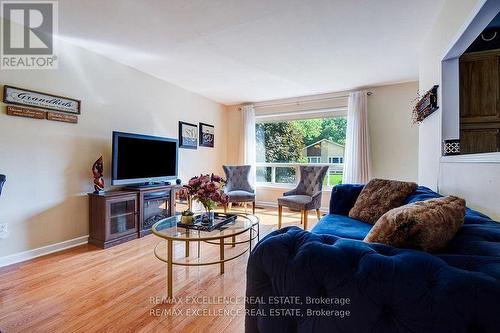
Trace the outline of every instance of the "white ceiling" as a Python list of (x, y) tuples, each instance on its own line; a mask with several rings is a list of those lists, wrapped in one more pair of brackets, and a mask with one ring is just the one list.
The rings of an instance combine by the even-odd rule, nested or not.
[(418, 79), (418, 60), (419, 47), (430, 29), (442, 5), (442, 0), (205, 0), (60, 0), (59, 5), (59, 32), (63, 39), (224, 104), (234, 104), (246, 101), (259, 101), (354, 89), (360, 87), (414, 80)]

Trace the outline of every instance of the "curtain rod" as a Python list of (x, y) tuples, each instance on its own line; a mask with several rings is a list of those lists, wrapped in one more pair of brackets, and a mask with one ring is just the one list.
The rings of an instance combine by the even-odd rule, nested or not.
[(333, 112), (331, 113), (338, 112), (346, 112), (348, 108), (344, 107), (339, 107), (335, 108), (322, 109), (308, 110), (295, 112), (277, 113), (259, 115), (255, 115), (256, 120), (257, 119), (267, 118), (282, 117), (293, 116), (311, 114), (326, 113)]
[[(257, 105), (254, 104), (258, 104), (257, 103), (253, 103), (255, 108), (266, 108), (279, 106), (290, 105), (296, 105), (298, 106), (304, 103), (308, 103), (313, 102), (331, 100), (345, 98), (349, 97), (349, 94), (345, 94), (347, 95), (342, 95), (338, 96), (328, 97), (313, 99), (307, 99), (300, 101), (301, 100), (286, 102), (276, 103), (272, 103), (272, 101), (268, 102), (271, 104)], [(367, 91), (367, 96), (371, 96), (373, 94), (371, 91)], [(263, 102), (261, 103), (265, 103), (267, 102)]]

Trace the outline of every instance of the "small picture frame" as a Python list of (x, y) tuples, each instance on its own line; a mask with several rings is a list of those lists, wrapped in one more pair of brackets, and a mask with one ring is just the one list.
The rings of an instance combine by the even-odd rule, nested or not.
[(203, 123), (199, 123), (199, 145), (202, 147), (208, 147), (213, 148), (214, 146), (215, 133), (214, 126), (209, 124)]
[(189, 149), (197, 149), (198, 139), (198, 125), (180, 121), (179, 122), (179, 147)]

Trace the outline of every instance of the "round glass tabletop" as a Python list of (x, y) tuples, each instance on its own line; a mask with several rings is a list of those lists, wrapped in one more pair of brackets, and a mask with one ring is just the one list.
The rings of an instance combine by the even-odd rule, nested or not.
[(237, 216), (235, 220), (217, 229), (210, 231), (201, 231), (177, 226), (177, 224), (181, 219), (180, 215), (173, 216), (160, 221), (154, 224), (151, 231), (157, 236), (165, 239), (201, 241), (219, 239), (238, 235), (247, 231), (255, 225), (258, 224), (258, 219), (256, 216), (248, 214), (236, 214)]

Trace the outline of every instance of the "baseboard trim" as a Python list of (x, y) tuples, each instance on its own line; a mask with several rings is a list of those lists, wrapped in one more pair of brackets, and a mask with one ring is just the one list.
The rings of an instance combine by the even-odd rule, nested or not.
[(0, 267), (6, 266), (25, 261), (49, 254), (67, 249), (88, 243), (88, 235), (86, 235), (58, 243), (53, 244), (22, 252), (16, 253), (2, 257), (0, 257)]

